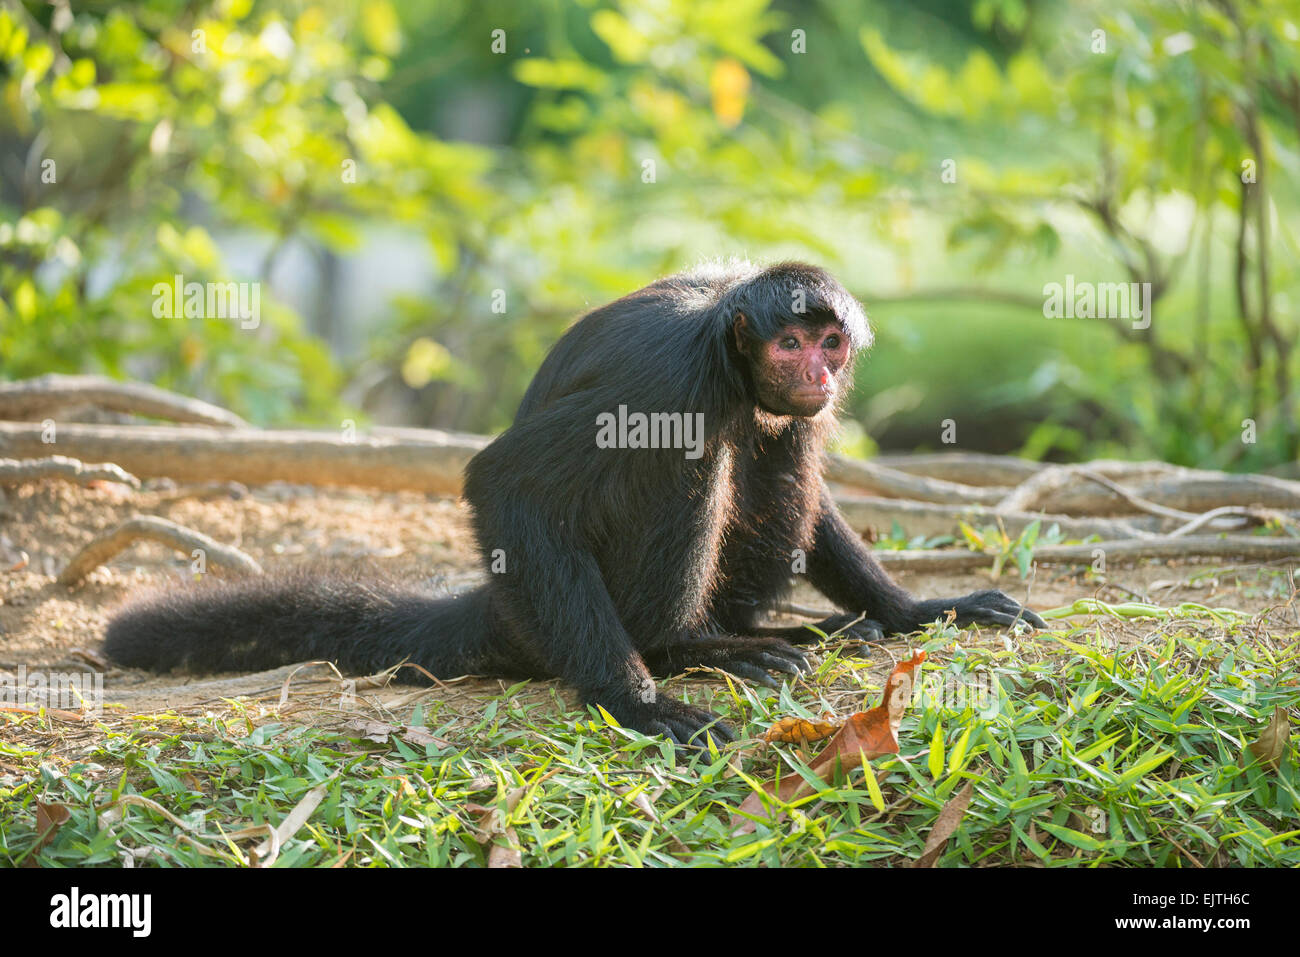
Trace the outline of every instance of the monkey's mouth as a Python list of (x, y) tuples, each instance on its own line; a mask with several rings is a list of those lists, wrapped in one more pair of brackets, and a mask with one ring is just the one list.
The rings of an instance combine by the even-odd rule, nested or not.
[(789, 394), (789, 402), (795, 410), (795, 414), (802, 416), (811, 416), (816, 414), (826, 407), (835, 399), (835, 388), (817, 386), (794, 391)]
[(833, 386), (815, 386), (794, 391), (792, 397), (802, 402), (813, 402), (824, 404), (834, 398), (835, 390)]

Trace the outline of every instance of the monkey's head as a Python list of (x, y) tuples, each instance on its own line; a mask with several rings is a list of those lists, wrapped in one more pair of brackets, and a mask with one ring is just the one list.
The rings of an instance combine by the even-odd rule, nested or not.
[(743, 282), (732, 298), (731, 329), (738, 361), (747, 367), (749, 383), (756, 403), (765, 411), (779, 415), (812, 417), (833, 406), (851, 385), (854, 353), (870, 344), (871, 332), (860, 304), (835, 280), (820, 268), (797, 263), (784, 263), (765, 269)]
[(849, 376), (851, 351), (849, 339), (839, 322), (829, 321), (813, 324), (791, 323), (779, 328), (771, 340), (753, 339), (748, 332), (749, 320), (745, 314), (738, 313), (733, 327), (738, 349), (747, 359), (756, 400), (763, 409), (774, 414), (812, 417), (834, 403)]

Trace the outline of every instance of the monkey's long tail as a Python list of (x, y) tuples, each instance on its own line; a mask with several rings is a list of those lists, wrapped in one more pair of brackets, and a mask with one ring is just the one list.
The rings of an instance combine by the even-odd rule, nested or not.
[[(122, 665), (156, 671), (179, 669), (198, 673), (261, 670), (301, 661), (319, 659), (334, 661), (343, 673), (372, 674), (407, 660), (420, 665), (437, 677), (528, 672), (528, 661), (510, 660), (493, 625), (490, 595), (486, 587), (452, 598), (435, 598), (410, 589), (300, 571), (225, 582), (207, 581), (198, 586), (161, 591), (125, 607), (107, 625), (104, 653)], [(395, 679), (407, 683), (427, 683), (428, 679), (412, 668), (402, 668)]]

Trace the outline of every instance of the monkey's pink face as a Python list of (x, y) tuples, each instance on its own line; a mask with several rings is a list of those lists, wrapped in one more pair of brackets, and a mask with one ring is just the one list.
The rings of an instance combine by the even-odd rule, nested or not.
[(817, 414), (835, 400), (840, 384), (840, 376), (850, 357), (849, 341), (837, 323), (827, 323), (815, 329), (796, 325), (785, 326), (771, 341), (763, 342), (754, 358), (754, 379), (760, 402), (767, 410), (781, 414), (809, 417)]

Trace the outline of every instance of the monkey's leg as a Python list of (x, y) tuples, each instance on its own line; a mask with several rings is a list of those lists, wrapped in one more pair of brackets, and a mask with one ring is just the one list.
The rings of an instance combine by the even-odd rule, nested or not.
[(663, 675), (678, 674), (692, 667), (711, 667), (772, 687), (779, 687), (778, 683), (768, 672), (777, 671), (797, 676), (810, 668), (803, 654), (782, 638), (706, 635), (682, 638), (643, 652), (643, 659), (652, 673)]
[(495, 514), (501, 521), (499, 534), (483, 538), (489, 542), (510, 541), (509, 554), (518, 556), (512, 569), (499, 575), (492, 581), (504, 606), (506, 618), (516, 623), (517, 642), (532, 645), (560, 677), (578, 690), (584, 702), (599, 704), (623, 725), (650, 734), (661, 734), (680, 744), (701, 744), (707, 732), (720, 742), (735, 740), (735, 734), (717, 715), (660, 692), (626, 630), (607, 591), (597, 562), (590, 554), (561, 539), (545, 526), (534, 527), (527, 542), (513, 543), (509, 537), (512, 528), (528, 528), (527, 515), (512, 522), (509, 508), (499, 508)]

